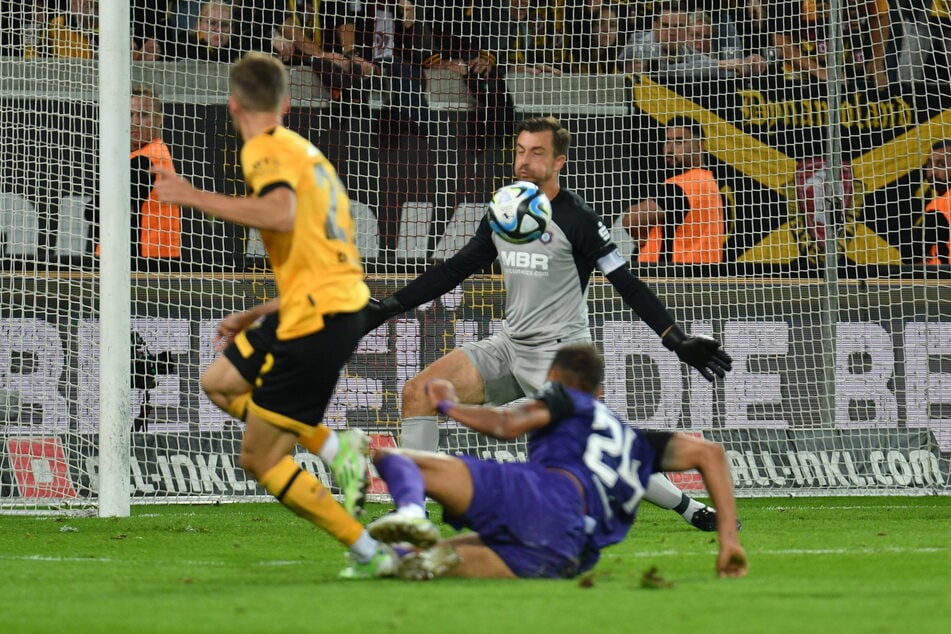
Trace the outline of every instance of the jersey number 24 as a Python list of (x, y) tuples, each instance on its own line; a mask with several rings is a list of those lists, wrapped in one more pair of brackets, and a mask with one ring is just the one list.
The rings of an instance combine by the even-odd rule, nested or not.
[(640, 461), (633, 458), (631, 454), (636, 435), (632, 429), (626, 427), (601, 404), (596, 404), (592, 428), (594, 432), (588, 438), (584, 456), (585, 465), (592, 473), (606, 513), (610, 513), (611, 504), (608, 500), (613, 500), (623, 508), (626, 513), (631, 515), (645, 492), (638, 474)]

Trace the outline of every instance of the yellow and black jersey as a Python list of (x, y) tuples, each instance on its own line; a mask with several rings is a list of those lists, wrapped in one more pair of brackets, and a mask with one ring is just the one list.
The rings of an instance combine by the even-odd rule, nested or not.
[(260, 231), (275, 275), (280, 301), (278, 339), (292, 339), (316, 332), (323, 328), (325, 314), (359, 311), (369, 300), (369, 290), (363, 280), (363, 267), (354, 240), (354, 223), (350, 213), (348, 195), (331, 164), (321, 152), (303, 137), (282, 126), (248, 140), (241, 150), (241, 163), (246, 182), (255, 196), (261, 196), (279, 187), (289, 187), (296, 194), (296, 215), (291, 232)]

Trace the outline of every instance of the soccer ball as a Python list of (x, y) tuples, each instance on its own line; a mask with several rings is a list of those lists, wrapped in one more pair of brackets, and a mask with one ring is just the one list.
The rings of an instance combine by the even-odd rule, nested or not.
[(513, 244), (523, 244), (536, 240), (544, 233), (551, 218), (551, 204), (547, 196), (535, 184), (525, 181), (519, 181), (503, 187), (494, 193), (488, 207), (488, 219), (491, 229), (503, 239)]

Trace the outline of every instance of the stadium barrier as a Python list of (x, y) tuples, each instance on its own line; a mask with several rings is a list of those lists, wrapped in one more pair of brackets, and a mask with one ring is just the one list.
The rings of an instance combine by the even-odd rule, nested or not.
[[(951, 448), (951, 321), (937, 309), (951, 300), (947, 284), (894, 280), (868, 283), (867, 296), (842, 295), (833, 363), (827, 366), (821, 345), (820, 286), (812, 279), (778, 282), (737, 278), (714, 280), (648, 280), (662, 296), (677, 298), (670, 307), (690, 331), (717, 336), (734, 358), (734, 371), (713, 387), (665, 350), (654, 333), (625, 309), (611, 287), (598, 280), (591, 288), (592, 329), (606, 359), (605, 401), (639, 427), (693, 432), (725, 442), (739, 491), (754, 494), (796, 491), (848, 493), (876, 491), (946, 492)], [(253, 294), (267, 280), (254, 275), (165, 278), (134, 297), (133, 325), (150, 357), (168, 359), (151, 385), (137, 385), (128, 413), (147, 433), (133, 433), (133, 484), (138, 496), (227, 496), (259, 493), (237, 468), (233, 421), (201, 396), (197, 377), (216, 355), (210, 344), (219, 316), (238, 307), (232, 298)], [(95, 279), (89, 276), (52, 285), (25, 278), (13, 293), (43, 300), (0, 317), (0, 357), (5, 388), (18, 396), (2, 404), (0, 435), (6, 450), (0, 461), (0, 496), (23, 496), (26, 484), (39, 482), (79, 497), (95, 487), (96, 434), (100, 414), (96, 400), (77, 397), (98, 389), (98, 322), (93, 311), (81, 309)], [(362, 427), (392, 441), (399, 414), (398, 396), (405, 381), (449, 348), (499, 329), (504, 299), (497, 279), (469, 280), (459, 289), (367, 336), (348, 366), (325, 420), (334, 427)], [(449, 424), (442, 429), (442, 450), (513, 459), (524, 458), (524, 445), (488, 442)], [(870, 319), (869, 298), (887, 298), (894, 311), (887, 319)], [(58, 473), (43, 466), (50, 451), (66, 452)], [(73, 307), (53, 320), (43, 304)], [(738, 317), (737, 308), (756, 304), (758, 315)], [(822, 413), (830, 398), (834, 417), (830, 425)], [(380, 295), (388, 288), (377, 281), (371, 290)], [(784, 317), (790, 310), (801, 317), (791, 322)], [(24, 451), (37, 460), (23, 462)]]
[[(677, 361), (597, 276), (589, 291), (593, 332), (607, 357), (607, 404), (641, 426), (701, 434), (725, 443), (740, 494), (948, 493), (951, 443), (951, 325), (945, 267), (916, 264), (926, 246), (915, 232), (933, 192), (922, 168), (931, 142), (951, 136), (948, 96), (926, 84), (894, 84), (885, 91), (826, 94), (827, 86), (790, 82), (775, 73), (765, 78), (731, 79), (660, 76), (508, 76), (507, 85), (520, 115), (552, 114), (564, 120), (575, 137), (563, 181), (600, 211), (626, 258), (633, 255), (632, 241), (615, 221), (661, 174), (660, 129), (673, 116), (686, 115), (701, 123), (728, 214), (725, 266), (638, 266), (688, 331), (716, 335), (737, 361), (727, 378), (710, 387)], [(84, 213), (99, 193), (98, 67), (78, 61), (0, 60), (0, 165), (4, 182), (0, 203), (0, 308), (0, 507), (95, 504), (101, 456), (99, 402), (101, 343), (100, 320), (108, 308), (91, 253), (92, 227)], [(133, 496), (143, 501), (257, 498), (261, 493), (235, 465), (239, 428), (201, 396), (197, 378), (213, 357), (210, 338), (221, 315), (275, 295), (255, 234), (185, 211), (183, 272), (132, 275), (132, 327), (144, 343), (133, 363), (129, 481)], [(435, 259), (454, 253), (478, 221), (489, 193), (511, 177), (511, 148), (503, 139), (478, 139), (474, 101), (461, 81), (443, 73), (430, 75), (430, 101), (441, 132), (434, 139), (388, 118), (384, 94), (370, 94), (358, 104), (331, 99), (307, 69), (293, 69), (290, 127), (305, 132), (333, 161), (348, 187), (373, 293), (382, 295)], [(447, 349), (500, 328), (503, 292), (499, 278), (481, 276), (367, 337), (345, 373), (327, 417), (330, 425), (367, 427), (379, 443), (395, 443), (399, 393), (406, 380)], [(165, 133), (180, 171), (202, 187), (236, 195), (245, 191), (237, 165), (238, 141), (225, 111), (227, 65), (184, 63), (132, 64), (133, 83), (153, 83), (165, 99)], [(441, 448), (507, 459), (524, 459), (524, 445), (497, 443), (449, 424), (442, 424)], [(313, 455), (297, 454), (303, 465), (327, 479)], [(846, 195), (836, 201), (827, 184), (841, 184)], [(687, 489), (698, 486), (695, 475), (676, 480)], [(120, 344), (112, 348), (112, 362), (126, 355)]]

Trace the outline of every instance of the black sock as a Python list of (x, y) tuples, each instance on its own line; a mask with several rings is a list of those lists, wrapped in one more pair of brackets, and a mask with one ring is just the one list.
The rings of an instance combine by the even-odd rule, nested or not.
[(682, 515), (687, 509), (692, 499), (685, 494), (682, 494), (682, 497), (680, 501), (677, 506), (672, 509), (674, 511)]

